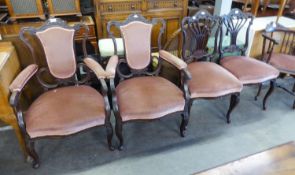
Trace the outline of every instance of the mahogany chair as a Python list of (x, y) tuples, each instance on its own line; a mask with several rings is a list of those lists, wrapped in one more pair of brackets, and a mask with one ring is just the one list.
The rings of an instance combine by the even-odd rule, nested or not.
[[(201, 10), (191, 17), (185, 17), (182, 21), (183, 44), (182, 51), (182, 57), (184, 61), (188, 64), (188, 71), (191, 73), (192, 77), (188, 84), (188, 88), (189, 90), (187, 95), (191, 97), (190, 102), (190, 107), (193, 100), (200, 99), (213, 99), (218, 98), (224, 96), (231, 95), (229, 108), (226, 115), (227, 123), (230, 123), (230, 115), (232, 111), (236, 106), (239, 102), (239, 96), (243, 86), (241, 82), (233, 75), (228, 71), (219, 65), (211, 61), (217, 56), (218, 57), (217, 41), (220, 30), (220, 17), (216, 16), (212, 16), (210, 13), (205, 10)], [(214, 47), (211, 52), (208, 49), (208, 42), (209, 38), (214, 38)]]
[[(26, 67), (15, 79), (10, 86), (11, 95), (10, 102), (13, 107), (26, 145), (26, 149), (32, 161), (33, 168), (38, 168), (40, 164), (39, 159), (34, 147), (36, 139), (47, 137), (60, 136), (68, 136), (90, 128), (102, 125), (106, 127), (109, 149), (113, 149), (111, 140), (113, 135), (112, 126), (110, 122), (110, 107), (107, 96), (107, 86), (105, 81), (106, 73), (101, 66), (87, 55), (85, 45), (89, 28), (82, 24), (78, 24), (73, 27), (67, 26), (65, 22), (59, 19), (53, 19), (47, 20), (44, 26), (37, 29), (29, 27), (23, 28), (20, 33), (20, 38), (31, 51), (34, 63)], [(20, 97), (28, 81), (34, 77), (35, 76), (44, 89), (44, 93), (36, 98), (25, 113), (21, 110)], [(85, 63), (76, 64), (74, 45), (74, 32), (83, 28), (85, 29), (85, 36), (83, 41), (84, 59)], [(31, 39), (32, 37), (37, 39), (40, 43), (45, 53), (46, 61), (45, 66), (39, 64), (41, 58), (36, 58), (34, 48)], [(101, 90), (100, 92), (89, 86), (90, 69), (96, 74), (97, 78), (101, 85)], [(81, 70), (87, 73), (87, 76), (81, 76)]]
[[(234, 75), (245, 85), (257, 85), (261, 86), (263, 83), (270, 82), (270, 87), (265, 96), (263, 100), (263, 110), (267, 109), (266, 108), (266, 102), (268, 98), (272, 93), (274, 89), (275, 85), (275, 81), (279, 74), (279, 71), (272, 66), (266, 63), (250, 57), (246, 56), (245, 53), (248, 47), (249, 37), (249, 31), (251, 26), (253, 22), (253, 17), (251, 14), (245, 13), (238, 9), (232, 9), (230, 13), (222, 17), (222, 22), (223, 26), (227, 31), (230, 36), (230, 46), (222, 46), (223, 30), (221, 30), (220, 35), (219, 53), (220, 53), (219, 60), (220, 64)], [(238, 35), (243, 27), (246, 27), (245, 43), (241, 45), (237, 44)], [(230, 54), (234, 53), (239, 56), (224, 56), (224, 54)], [(260, 87), (259, 90), (255, 98), (256, 100), (261, 90)]]
[[(183, 117), (180, 129), (181, 135), (184, 136), (188, 120), (188, 105), (189, 97), (185, 96), (187, 88), (185, 84), (182, 89), (182, 90), (168, 80), (158, 76), (161, 68), (162, 58), (175, 66), (180, 70), (186, 82), (191, 77), (187, 69), (187, 64), (181, 60), (167, 52), (161, 49), (161, 38), (165, 28), (165, 22), (160, 19), (154, 19), (151, 21), (146, 20), (144, 17), (138, 14), (131, 14), (125, 22), (110, 21), (107, 27), (109, 35), (113, 40), (115, 48), (115, 55), (111, 57), (106, 69), (110, 83), (112, 94), (112, 99), (113, 109), (116, 120), (115, 132), (120, 142), (119, 150), (123, 150), (123, 143), (122, 126), (125, 122), (137, 120), (149, 120), (156, 119), (174, 113), (180, 113)], [(158, 38), (158, 45), (160, 52), (160, 57), (151, 57), (151, 45), (152, 27), (160, 23), (161, 25), (161, 29)], [(111, 31), (111, 27), (116, 27), (120, 30), (124, 43), (126, 57), (118, 59), (117, 52), (116, 41), (114, 35)], [(120, 80), (117, 86), (115, 86), (114, 78), (116, 73)], [(130, 72), (124, 72), (120, 70), (123, 65), (127, 66)], [(158, 63), (156, 68), (152, 68), (152, 62), (156, 62)]]
[[(288, 29), (280, 25), (275, 23), (270, 23), (272, 24), (267, 25), (265, 32), (263, 34), (264, 39), (263, 44), (262, 59), (276, 68), (280, 71), (280, 75), (279, 78), (286, 78), (288, 74), (292, 78), (293, 76), (294, 83), (293, 88), (294, 89), (290, 90), (284, 86), (279, 84), (276, 86), (284, 90), (290, 94), (295, 97), (295, 31), (293, 30)], [(294, 110), (295, 108), (295, 101), (294, 99), (293, 108)]]

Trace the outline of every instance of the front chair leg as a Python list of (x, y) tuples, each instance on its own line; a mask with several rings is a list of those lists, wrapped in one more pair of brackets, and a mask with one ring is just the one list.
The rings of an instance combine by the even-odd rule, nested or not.
[(255, 97), (255, 102), (257, 100), (261, 92), (262, 87), (262, 83), (260, 84), (259, 85), (258, 91)]
[(295, 84), (294, 82), (293, 88), (293, 92), (295, 92)]
[(266, 94), (263, 100), (263, 110), (266, 110), (266, 102), (268, 98), (272, 93), (274, 91), (275, 85), (276, 84), (275, 80), (271, 80), (270, 82), (270, 86), (269, 89)]
[(113, 145), (112, 144), (113, 130), (113, 128), (110, 122), (106, 124), (107, 138), (107, 139), (109, 150), (113, 151), (114, 149)]
[(115, 127), (116, 135), (119, 140), (119, 146), (118, 148), (121, 152), (123, 149), (123, 142), (124, 144), (123, 140), (122, 127), (122, 119), (119, 119), (119, 117), (116, 117), (116, 123)]
[(36, 152), (35, 149), (35, 145), (34, 141), (30, 140), (31, 139), (26, 139), (25, 144), (26, 142), (26, 146), (27, 152), (30, 158), (28, 161), (30, 161), (32, 163), (32, 167), (35, 169), (39, 168), (40, 166), (39, 157)]
[(181, 137), (185, 137), (186, 135), (187, 126), (189, 121), (190, 112), (192, 103), (192, 100), (189, 100), (185, 105), (184, 112), (183, 110), (182, 117), (182, 121), (180, 127), (180, 133)]
[(240, 100), (240, 94), (238, 93), (234, 93), (236, 94), (232, 94), (230, 99), (230, 103), (228, 111), (226, 115), (227, 123), (230, 124), (231, 122), (230, 117), (231, 113), (233, 110), (238, 104)]

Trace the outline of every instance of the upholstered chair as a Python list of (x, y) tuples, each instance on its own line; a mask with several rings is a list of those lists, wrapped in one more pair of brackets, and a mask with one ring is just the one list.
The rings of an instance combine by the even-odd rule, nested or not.
[[(161, 50), (161, 39), (165, 26), (165, 22), (160, 19), (154, 19), (151, 21), (146, 20), (144, 17), (138, 14), (131, 14), (125, 22), (110, 21), (107, 27), (109, 35), (114, 40), (115, 53), (117, 53), (116, 42), (114, 35), (110, 29), (116, 27), (120, 30), (124, 43), (125, 57), (119, 58), (116, 54), (110, 58), (109, 63), (106, 68), (112, 93), (112, 99), (113, 109), (116, 120), (116, 124), (115, 128), (116, 134), (120, 142), (119, 146), (119, 150), (123, 150), (123, 123), (136, 120), (151, 120), (166, 116), (173, 113), (180, 113), (183, 117), (180, 129), (181, 135), (184, 135), (187, 123), (188, 123), (188, 99), (183, 91), (186, 91), (186, 86), (181, 89), (166, 79), (159, 76), (158, 75), (161, 69), (161, 65), (163, 59), (169, 62), (179, 69), (185, 78), (185, 82), (190, 78), (190, 74), (187, 71), (187, 64), (180, 59), (169, 56), (165, 56), (166, 52)], [(153, 26), (157, 24), (161, 27), (158, 39), (158, 45), (160, 52), (160, 58), (155, 56), (152, 57), (151, 50), (151, 39)], [(114, 79), (116, 76), (121, 80), (116, 86)], [(122, 66), (127, 66), (128, 70), (122, 71)], [(152, 66), (156, 64), (156, 67)]]
[[(273, 91), (275, 86), (275, 81), (279, 74), (279, 71), (272, 66), (262, 61), (250, 57), (245, 55), (248, 47), (249, 38), (249, 34), (250, 28), (253, 22), (253, 18), (254, 18), (251, 14), (245, 13), (238, 9), (232, 9), (230, 13), (222, 17), (222, 29), (226, 30), (221, 30), (220, 35), (219, 53), (220, 53), (219, 59), (220, 64), (234, 75), (245, 85), (258, 85), (260, 86), (264, 83), (270, 82), (270, 87), (265, 96), (263, 100), (263, 109), (266, 110), (266, 101)], [(223, 34), (228, 34), (230, 37), (230, 45), (226, 46), (222, 45)], [(239, 39), (241, 40), (244, 39), (245, 41), (243, 45), (237, 44)], [(260, 88), (255, 98), (256, 100), (260, 92)], [(242, 34), (242, 29), (245, 29), (245, 38), (243, 32)]]
[[(239, 95), (242, 89), (243, 85), (235, 76), (225, 69), (212, 61), (218, 54), (217, 43), (220, 30), (220, 17), (216, 16), (212, 16), (210, 13), (205, 10), (201, 10), (191, 17), (185, 17), (182, 21), (183, 44), (182, 51), (182, 57), (184, 61), (188, 64), (188, 71), (192, 74), (192, 79), (189, 81), (188, 86), (189, 91), (187, 92), (190, 97), (190, 107), (194, 99), (213, 99), (229, 95), (231, 96), (230, 103), (228, 111), (226, 115), (227, 123), (230, 123), (230, 115), (232, 111), (239, 102)], [(209, 40), (215, 43), (213, 48), (208, 48), (208, 42)]]
[[(31, 51), (34, 63), (26, 67), (15, 79), (10, 86), (11, 95), (10, 102), (15, 111), (20, 129), (25, 140), (27, 152), (32, 161), (33, 168), (38, 168), (40, 164), (39, 159), (34, 147), (35, 140), (46, 137), (66, 136), (74, 134), (96, 126), (105, 126), (107, 131), (107, 140), (109, 145), (109, 149), (113, 149), (111, 141), (113, 133), (112, 126), (110, 122), (110, 107), (107, 96), (107, 86), (105, 80), (107, 74), (101, 66), (94, 60), (87, 55), (85, 45), (88, 31), (88, 27), (82, 24), (78, 24), (73, 27), (67, 26), (65, 22), (59, 19), (52, 19), (47, 21), (43, 26), (38, 29), (32, 28), (23, 28), (20, 33), (20, 38)], [(21, 108), (20, 97), (24, 88), (33, 77), (36, 77), (41, 86), (44, 88), (44, 92), (33, 101), (25, 112)], [(74, 36), (76, 31), (85, 28), (85, 36), (83, 41), (84, 59), (84, 63), (77, 64), (76, 61), (74, 46)], [(36, 57), (31, 38), (35, 38), (41, 44), (45, 54), (46, 60), (45, 66), (39, 64), (41, 58)], [(101, 90), (99, 91), (89, 86), (90, 74), (93, 71), (101, 85)], [(34, 87), (28, 86), (30, 91), (34, 91)]]
[[(263, 34), (264, 39), (263, 44), (263, 50), (262, 59), (276, 68), (281, 72), (279, 78), (286, 79), (290, 78), (295, 80), (295, 31), (284, 27), (279, 24), (274, 23), (270, 23), (266, 28), (265, 32)], [(293, 96), (295, 96), (295, 81), (294, 83), (292, 91), (286, 87), (282, 84), (277, 84), (277, 88), (278, 87), (284, 90)], [(293, 109), (295, 109), (295, 100), (293, 104)]]

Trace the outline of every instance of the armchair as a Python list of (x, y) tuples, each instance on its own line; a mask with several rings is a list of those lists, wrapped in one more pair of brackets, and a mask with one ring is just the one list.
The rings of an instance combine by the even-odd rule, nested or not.
[[(262, 60), (268, 63), (276, 68), (281, 72), (279, 78), (284, 78), (288, 75), (295, 80), (295, 40), (295, 31), (288, 29), (284, 27), (279, 24), (274, 23), (270, 23), (266, 28), (265, 32), (263, 34), (264, 39), (263, 41)], [(284, 90), (290, 94), (295, 98), (295, 81), (292, 90), (287, 89), (285, 86), (278, 84), (276, 86)], [(293, 105), (293, 109), (295, 109), (295, 99)]]
[[(161, 50), (161, 38), (165, 28), (165, 22), (160, 19), (154, 19), (151, 21), (146, 20), (144, 17), (138, 14), (132, 14), (123, 22), (110, 21), (107, 26), (108, 33), (114, 43), (115, 55), (110, 60), (106, 70), (110, 83), (112, 94), (112, 99), (113, 109), (116, 120), (115, 132), (120, 142), (119, 150), (122, 150), (124, 142), (122, 133), (123, 131), (123, 123), (136, 120), (150, 120), (155, 119), (174, 113), (180, 113), (183, 117), (180, 129), (181, 134), (183, 137), (188, 121), (188, 102), (189, 98), (183, 92), (187, 90), (187, 86), (183, 86), (182, 90), (172, 83), (165, 79), (158, 76), (161, 68), (162, 60), (163, 59), (176, 66), (182, 73), (186, 77), (185, 82), (191, 77), (187, 71), (187, 65), (181, 60), (165, 56), (166, 52)], [(160, 57), (151, 57), (151, 36), (153, 26), (161, 22), (161, 28), (158, 39), (158, 45), (160, 52)], [(111, 27), (117, 27), (121, 32), (125, 47), (126, 57), (118, 59), (117, 54), (117, 46), (114, 34), (110, 31)], [(152, 59), (158, 59), (158, 65), (155, 69), (151, 68), (151, 63)], [(120, 68), (123, 65), (127, 66), (130, 72), (122, 72)], [(115, 83), (115, 72), (120, 81), (116, 87)]]
[[(242, 89), (242, 83), (233, 75), (228, 71), (222, 67), (212, 61), (217, 54), (217, 45), (218, 35), (220, 31), (220, 18), (216, 16), (212, 16), (210, 13), (205, 10), (201, 10), (191, 17), (186, 17), (182, 20), (182, 24), (181, 29), (182, 29), (183, 37), (182, 57), (184, 61), (188, 64), (188, 71), (192, 73), (192, 78), (188, 84), (189, 90), (187, 95), (191, 97), (190, 102), (190, 106), (192, 105), (192, 101), (199, 99), (213, 99), (218, 98), (224, 96), (231, 95), (230, 104), (228, 111), (226, 115), (227, 123), (230, 123), (230, 115), (232, 111), (236, 106), (239, 102), (239, 95)], [(213, 50), (209, 51), (207, 46), (209, 37), (213, 37), (215, 42)]]
[[(33, 168), (38, 168), (40, 164), (39, 158), (34, 148), (34, 144), (37, 139), (47, 137), (66, 136), (77, 133), (86, 129), (101, 125), (106, 126), (108, 146), (112, 151), (112, 126), (110, 122), (110, 107), (107, 95), (107, 86), (105, 80), (107, 74), (99, 64), (93, 60), (87, 55), (85, 46), (88, 28), (81, 23), (70, 28), (63, 20), (53, 18), (47, 21), (44, 26), (37, 29), (31, 27), (22, 29), (20, 33), (20, 38), (30, 50), (32, 54), (34, 63), (25, 68), (15, 79), (10, 86), (11, 95), (10, 99), (10, 103), (16, 114), (18, 123), (25, 141), (27, 151), (32, 161)], [(44, 89), (44, 93), (35, 99), (26, 112), (24, 113), (19, 102), (19, 98), (26, 83), (35, 76)], [(83, 43), (84, 57), (84, 63), (76, 64), (74, 48), (74, 38), (75, 31), (85, 26), (85, 32)], [(39, 58), (36, 58), (34, 50), (29, 39), (29, 35), (39, 40), (45, 53), (46, 61), (46, 66), (38, 65)], [(101, 86), (101, 91), (99, 92), (88, 85), (90, 77), (90, 70), (94, 71)], [(79, 76), (78, 70), (86, 70), (87, 76)]]
[[(234, 75), (241, 81), (243, 85), (259, 85), (259, 89), (255, 99), (256, 100), (260, 93), (261, 87), (263, 83), (270, 82), (270, 87), (265, 96), (263, 100), (263, 109), (266, 110), (266, 102), (268, 98), (272, 93), (274, 89), (275, 85), (275, 81), (279, 74), (278, 70), (272, 66), (266, 63), (244, 55), (248, 47), (249, 34), (250, 28), (253, 22), (254, 17), (250, 14), (244, 13), (238, 9), (232, 9), (230, 13), (222, 17), (222, 23), (227, 32), (230, 36), (231, 41), (229, 46), (223, 46), (222, 43), (223, 33), (222, 29), (220, 33), (219, 56), (219, 61), (222, 66), (229, 71)], [(243, 27), (247, 27), (245, 38), (245, 44), (241, 46), (237, 45), (237, 39), (240, 32)], [(239, 56), (224, 56), (224, 54), (231, 54), (232, 52)]]

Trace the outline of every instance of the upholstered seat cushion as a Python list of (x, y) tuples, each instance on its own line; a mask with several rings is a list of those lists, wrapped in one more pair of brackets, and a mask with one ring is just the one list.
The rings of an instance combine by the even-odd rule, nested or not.
[(165, 79), (161, 77), (136, 77), (124, 81), (119, 84), (116, 89), (116, 93), (117, 97), (120, 114), (123, 121), (133, 120), (140, 119), (153, 119), (161, 117), (171, 113), (184, 110), (184, 106), (185, 102), (182, 91), (176, 86), (172, 83)]
[(105, 120), (104, 101), (102, 95), (94, 89), (88, 86), (72, 86), (60, 88), (46, 92), (37, 98), (32, 104), (25, 115), (26, 128), (28, 133), (31, 138), (46, 136), (59, 136), (72, 134), (83, 130), (92, 127), (99, 125), (103, 125)]
[(273, 53), (270, 60), (270, 64), (277, 68), (278, 69), (282, 72), (295, 75), (295, 56), (291, 55), (277, 53)]
[(256, 59), (244, 56), (229, 56), (231, 57), (226, 57), (222, 59), (221, 60), (221, 65), (228, 70), (233, 74), (244, 84), (252, 84), (261, 83), (265, 81), (277, 78), (279, 74), (279, 72), (277, 69), (270, 65), (261, 61), (257, 60)]
[(194, 62), (188, 65), (188, 69), (192, 76), (192, 78), (189, 82), (189, 88), (191, 95), (192, 98), (210, 98), (217, 97), (233, 93), (240, 92), (242, 89), (242, 83), (233, 75), (225, 69), (215, 63), (209, 62)]

